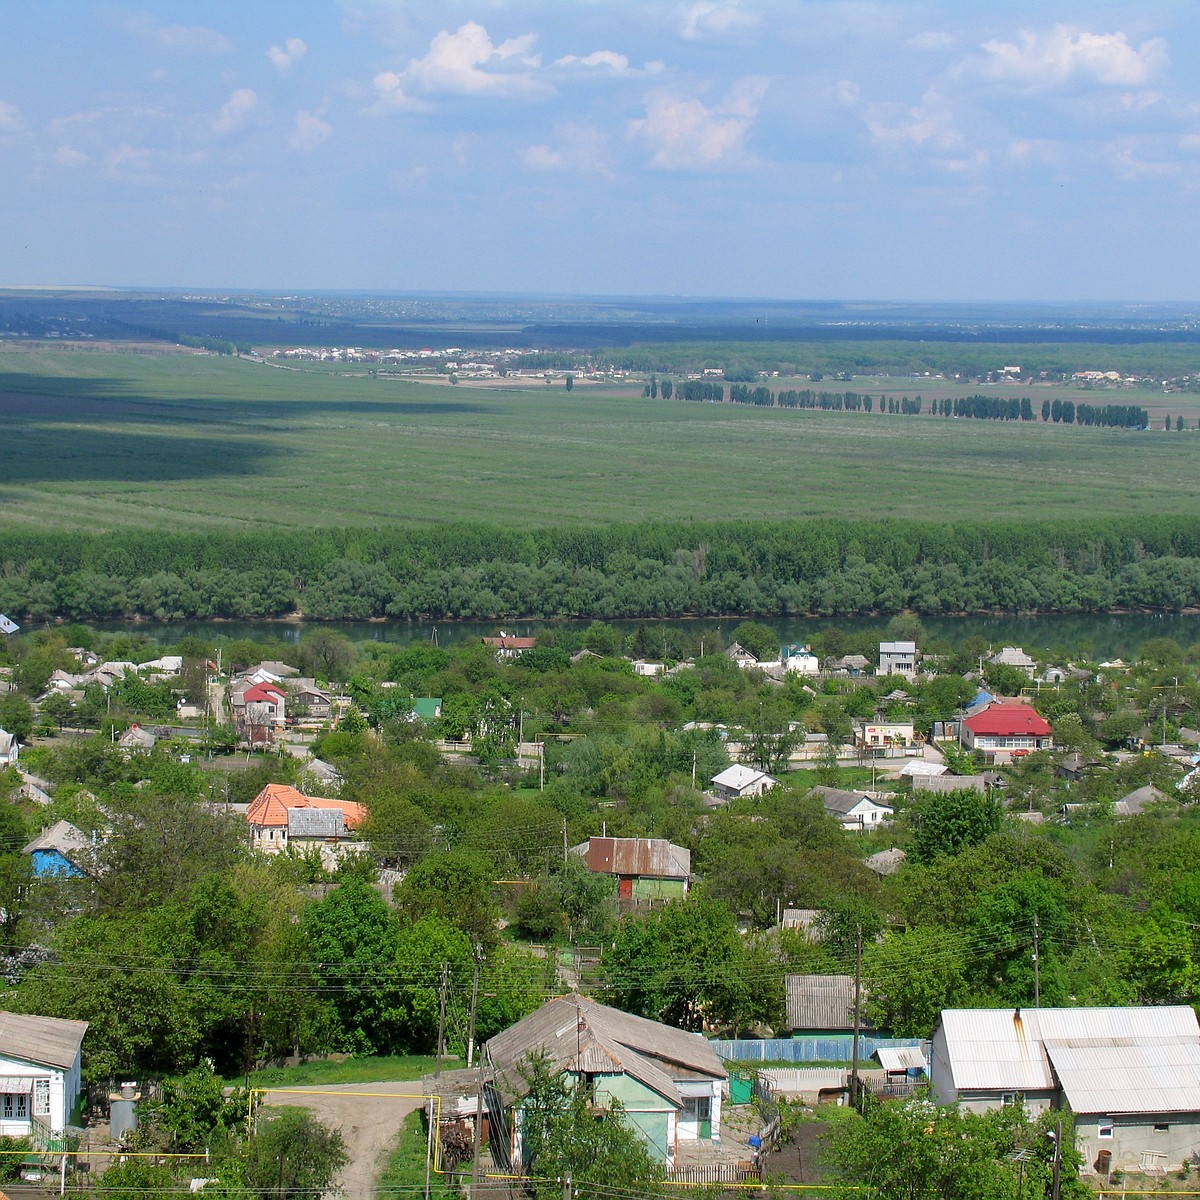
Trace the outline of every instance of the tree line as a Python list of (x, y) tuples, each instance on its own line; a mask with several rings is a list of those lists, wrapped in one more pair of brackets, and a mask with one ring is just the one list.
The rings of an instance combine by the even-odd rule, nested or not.
[[(1094, 405), (1056, 398), (1042, 400), (1040, 412), (1042, 422), (1135, 429), (1149, 428), (1149, 413), (1139, 405)], [(971, 396), (933, 402), (932, 411), (935, 415), (981, 419), (1034, 421), (1035, 415), (1030, 397), (1008, 398), (976, 394)]]
[(0, 612), (31, 618), (110, 619), (132, 615), (164, 619), (279, 616), (297, 609), (313, 619), (487, 619), (561, 616), (611, 618), (695, 615), (833, 615), (914, 611), (925, 613), (1004, 611), (1091, 612), (1122, 608), (1178, 610), (1200, 602), (1200, 518), (1164, 516), (1065, 522), (708, 522), (517, 530), (466, 524), (425, 531), (399, 528), (314, 530), (306, 533), (162, 535), (130, 530), (98, 536), (10, 530), (0, 551)]

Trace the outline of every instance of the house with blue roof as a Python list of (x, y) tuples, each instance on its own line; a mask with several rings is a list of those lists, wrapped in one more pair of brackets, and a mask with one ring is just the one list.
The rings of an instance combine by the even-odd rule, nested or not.
[(68, 821), (61, 820), (48, 828), (43, 828), (40, 835), (25, 846), (22, 853), (30, 855), (34, 878), (59, 877), (78, 877), (87, 874), (85, 867), (92, 843), (88, 836)]

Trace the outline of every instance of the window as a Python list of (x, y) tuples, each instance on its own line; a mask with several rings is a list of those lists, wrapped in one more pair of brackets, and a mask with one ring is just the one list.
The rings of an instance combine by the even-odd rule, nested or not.
[(35, 1116), (50, 1116), (50, 1079), (38, 1079), (34, 1081), (33, 1096), (33, 1112)]
[(1154, 1132), (1168, 1132), (1170, 1128), (1170, 1124), (1163, 1122), (1155, 1123), (1154, 1128)]
[(27, 1120), (29, 1115), (28, 1106), (28, 1095), (24, 1093), (4, 1093), (0, 1107), (0, 1115), (7, 1120)]
[(1111, 1139), (1113, 1136), (1113, 1123), (1111, 1118), (1100, 1118), (1098, 1125), (1098, 1137), (1102, 1139)]

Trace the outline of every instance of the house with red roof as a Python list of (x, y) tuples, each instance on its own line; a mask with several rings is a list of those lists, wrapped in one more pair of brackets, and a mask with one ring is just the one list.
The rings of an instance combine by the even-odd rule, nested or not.
[(1021, 702), (994, 702), (981, 711), (965, 719), (960, 725), (960, 738), (965, 748), (982, 753), (989, 762), (1006, 762), (1039, 750), (1053, 749), (1053, 733), (1051, 725), (1029, 705)]
[(343, 855), (365, 851), (366, 845), (356, 833), (366, 819), (367, 811), (363, 805), (338, 799), (307, 796), (289, 785), (269, 784), (262, 789), (249, 806), (246, 816), (254, 849), (266, 854), (277, 854), (292, 849), (303, 852), (315, 847), (319, 849), (324, 865), (334, 867)]
[(534, 636), (522, 636), (514, 635), (501, 631), (499, 636), (482, 638), (483, 644), (493, 649), (500, 660), (508, 660), (516, 658), (523, 652), (535, 648), (538, 639)]
[(281, 736), (286, 726), (286, 694), (281, 684), (269, 682), (261, 682), (240, 690), (232, 691), (230, 701), (236, 727), (242, 740), (252, 746), (271, 745)]

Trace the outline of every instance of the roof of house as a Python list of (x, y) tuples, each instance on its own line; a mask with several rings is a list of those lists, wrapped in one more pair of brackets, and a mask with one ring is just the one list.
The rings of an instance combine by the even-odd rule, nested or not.
[(923, 1050), (919, 1047), (879, 1047), (872, 1056), (884, 1070), (892, 1073), (914, 1069), (928, 1070), (928, 1067)]
[(0, 753), (9, 754), (18, 743), (15, 735), (0, 729)]
[(881, 876), (888, 876), (895, 873), (908, 857), (903, 849), (893, 847), (879, 851), (867, 857), (864, 862), (869, 869)]
[(717, 787), (740, 791), (761, 781), (768, 781), (772, 784), (778, 781), (766, 773), (743, 764), (734, 764), (713, 777), (710, 782)]
[(241, 695), (241, 701), (248, 704), (260, 702), (264, 703), (277, 704), (286, 700), (286, 694), (280, 686), (270, 683), (258, 683), (246, 689)]
[(39, 835), (22, 848), (22, 853), (31, 854), (37, 851), (57, 851), (67, 859), (90, 845), (88, 836), (67, 820), (59, 820), (53, 825), (42, 830)]
[(785, 979), (787, 1025), (792, 1029), (849, 1030), (853, 1028), (854, 992), (854, 977), (849, 975), (787, 975)]
[(1049, 723), (1030, 706), (1022, 703), (993, 703), (981, 712), (966, 719), (964, 723), (974, 734), (988, 736), (1018, 736), (1047, 737), (1053, 733)]
[(998, 1009), (943, 1011), (940, 1020), (955, 1088), (960, 1091), (1052, 1091), (1060, 1084), (1070, 1107), (1078, 1113), (1200, 1112), (1200, 1026), (1190, 1006), (1146, 1006), (1125, 1008)]
[(125, 748), (134, 748), (153, 749), (159, 739), (154, 733), (135, 724), (131, 726), (123, 733), (118, 741), (119, 745)]
[(263, 661), (254, 669), (265, 671), (279, 678), (285, 678), (299, 675), (298, 669), (280, 661)]
[(948, 769), (945, 764), (919, 759), (913, 759), (906, 762), (899, 770), (899, 774), (910, 778), (938, 776), (945, 774)]
[(432, 720), (438, 717), (442, 702), (441, 697), (414, 697), (412, 702), (414, 715), (424, 720)]
[(862, 792), (851, 791), (820, 785), (816, 785), (810, 789), (812, 793), (822, 800), (826, 812), (847, 815), (861, 804), (865, 804), (891, 812), (890, 806), (880, 804)]
[(914, 655), (916, 652), (916, 645), (914, 641), (888, 641), (879, 643), (879, 654), (906, 655)]
[(1036, 665), (1035, 660), (1020, 647), (1004, 646), (1002, 650), (991, 656), (988, 661), (996, 665), (1007, 665), (1022, 668), (1032, 667)]
[(88, 1028), (89, 1022), (0, 1011), (0, 1055), (41, 1065), (68, 1070), (74, 1065), (84, 1036)]
[(1133, 816), (1140, 815), (1148, 805), (1159, 803), (1175, 803), (1167, 795), (1150, 783), (1142, 787), (1128, 793), (1116, 801), (1113, 806), (1114, 814), (1120, 816)]
[(870, 660), (861, 654), (847, 654), (836, 660), (832, 665), (834, 669), (867, 669), (870, 665)]
[(306, 796), (290, 785), (267, 784), (251, 803), (246, 815), (249, 824), (262, 827), (288, 827), (290, 823), (289, 810), (306, 808), (340, 810), (344, 817), (346, 829), (355, 829), (366, 819), (367, 811), (365, 807), (354, 802), (335, 799)]
[(691, 850), (671, 843), (668, 839), (599, 837), (594, 836), (576, 849), (584, 858), (590, 870), (597, 873), (647, 878), (688, 879), (691, 873)]
[(344, 837), (347, 832), (345, 815), (340, 809), (318, 808), (289, 808), (287, 812), (287, 825), (289, 838), (297, 837), (330, 838)]
[(533, 636), (520, 636), (503, 634), (493, 637), (484, 637), (482, 640), (484, 644), (497, 649), (508, 650), (525, 650), (535, 648), (538, 639)]
[(488, 1060), (504, 1080), (504, 1091), (520, 1094), (522, 1065), (531, 1051), (546, 1054), (551, 1071), (596, 1074), (626, 1073), (679, 1107), (683, 1098), (671, 1076), (692, 1077), (698, 1074), (713, 1079), (726, 1079), (728, 1074), (704, 1037), (602, 1005), (577, 993), (555, 998), (488, 1041), (483, 1048)]

